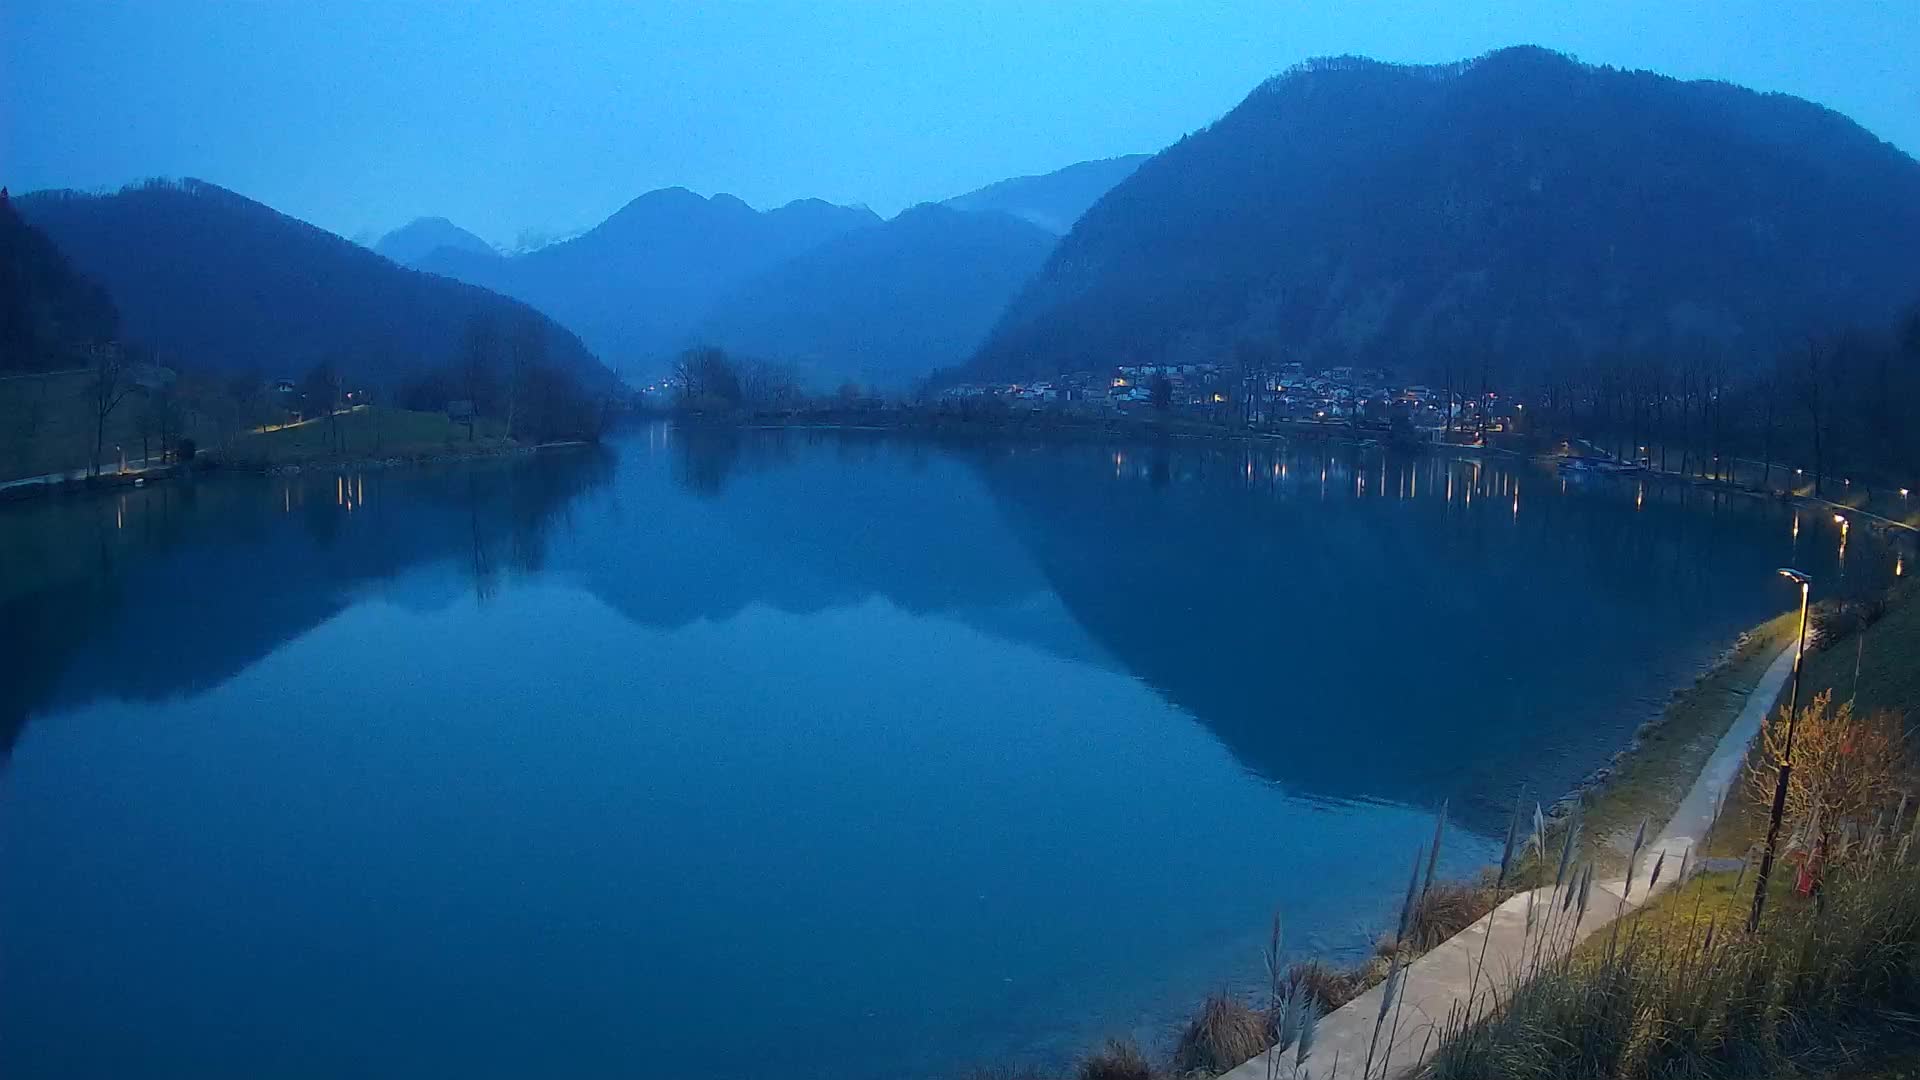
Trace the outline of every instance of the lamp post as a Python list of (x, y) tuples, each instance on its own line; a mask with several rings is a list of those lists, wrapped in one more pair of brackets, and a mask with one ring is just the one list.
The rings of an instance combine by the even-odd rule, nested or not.
[(1763, 910), (1779, 832), (1782, 823), (1792, 766), (1792, 753), (1797, 724), (1797, 709), (1808, 617), (1808, 597), (1811, 578), (1804, 572), (1791, 568), (1781, 568), (1776, 572), (1798, 584), (1801, 592), (1801, 613), (1790, 690), (1786, 741), (1777, 773), (1777, 780), (1762, 860), (1757, 876), (1755, 891), (1748, 927), (1750, 933), (1757, 930)]

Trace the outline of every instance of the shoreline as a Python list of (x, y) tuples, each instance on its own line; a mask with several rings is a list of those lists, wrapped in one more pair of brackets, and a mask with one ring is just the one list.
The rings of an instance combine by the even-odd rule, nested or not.
[(297, 475), (310, 471), (314, 472), (375, 469), (448, 464), (536, 454), (546, 451), (592, 445), (584, 440), (560, 440), (536, 444), (496, 444), (459, 452), (396, 454), (377, 454), (339, 458), (322, 458), (278, 464), (258, 462), (216, 464), (217, 469), (266, 475)]
[(191, 461), (151, 466), (140, 470), (94, 476), (72, 475), (29, 478), (0, 485), (0, 506), (52, 497), (108, 493), (173, 479), (188, 478), (210, 473), (229, 473), (265, 476), (290, 476), (310, 472), (364, 470), (450, 464), (518, 456), (593, 445), (585, 440), (562, 440), (544, 443), (483, 446), (462, 452), (378, 454), (278, 463), (259, 461), (232, 462), (220, 460), (218, 450), (208, 450)]
[(1720, 740), (1732, 729), (1782, 648), (1791, 648), (1796, 621), (1795, 612), (1783, 612), (1740, 633), (1715, 659), (1696, 674), (1692, 682), (1675, 688), (1659, 713), (1637, 726), (1624, 745), (1544, 810), (1549, 826), (1562, 822), (1578, 807), (1585, 825), (1587, 856), (1606, 866), (1620, 861), (1621, 852), (1615, 850), (1644, 818), (1661, 828), (1679, 812), (1694, 780), (1709, 761)]

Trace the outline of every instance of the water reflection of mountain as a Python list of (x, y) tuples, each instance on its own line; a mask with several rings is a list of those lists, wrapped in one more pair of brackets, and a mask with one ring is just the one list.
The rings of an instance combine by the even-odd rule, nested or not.
[[(1374, 450), (1189, 449), (1059, 449), (1033, 455), (980, 454), (983, 473), (1005, 515), (1073, 617), (1112, 656), (1212, 730), (1248, 769), (1308, 793), (1423, 803), (1450, 797), (1461, 813), (1491, 825), (1520, 781), (1552, 797), (1599, 764), (1678, 686), (1742, 629), (1779, 610), (1790, 599), (1769, 590), (1772, 569), (1793, 555), (1780, 510), (1751, 500), (1720, 500), (1678, 487), (1636, 501), (1624, 487), (1564, 497), (1554, 474), (1520, 463), (1486, 466), (1434, 457), (1400, 459)], [(1812, 544), (1798, 558), (1822, 572), (1822, 547)]]
[(217, 684), (347, 607), (358, 590), (426, 561), (447, 561), (484, 597), (506, 576), (539, 570), (547, 558), (547, 535), (575, 497), (608, 479), (612, 461), (603, 451), (577, 450), (447, 467), (269, 478), (232, 476), (161, 485), (110, 497), (47, 501), (8, 508), (0, 518), (8, 580), (0, 594), (0, 650), (13, 674), (0, 683), (0, 747), (8, 750), (34, 712), (102, 697), (154, 698), (189, 693)]
[[(0, 535), (11, 573), (0, 596), (0, 647), (21, 672), (0, 688), (0, 732), (10, 741), (31, 713), (107, 695), (158, 697), (212, 686), (340, 611), (374, 582), (390, 602), (437, 605), (462, 588), (486, 598), (502, 579), (528, 574), (581, 586), (635, 622), (661, 629), (727, 619), (756, 604), (802, 614), (876, 599), (1140, 678), (1211, 731), (1248, 770), (1309, 795), (1422, 803), (1450, 796), (1466, 817), (1494, 818), (1518, 780), (1553, 794), (1604, 760), (1660, 701), (1739, 631), (1786, 603), (1769, 585), (1772, 567), (1794, 560), (1827, 581), (1833, 561), (1813, 524), (1796, 540), (1778, 509), (1752, 500), (1714, 501), (1684, 489), (1652, 490), (1641, 504), (1622, 486), (1563, 496), (1557, 476), (1533, 469), (1355, 450), (931, 444), (864, 432), (673, 430), (661, 425), (624, 440), (615, 451), (287, 482), (238, 477), (12, 510)], [(427, 562), (444, 570), (395, 582), (402, 570)]]
[(985, 612), (1019, 605), (1047, 587), (1018, 540), (1000, 523), (995, 502), (964, 463), (932, 446), (868, 433), (811, 430), (659, 429), (623, 447), (623, 469), (609, 492), (611, 522), (573, 537), (562, 571), (582, 580), (600, 598), (640, 624), (672, 628), (697, 620), (724, 620), (753, 603), (802, 614), (879, 597), (914, 614)]
[(1252, 771), (1303, 792), (1344, 799), (1453, 800), (1465, 816), (1498, 817), (1517, 782), (1556, 795), (1622, 745), (1632, 729), (1731, 638), (1784, 603), (1766, 589), (1772, 567), (1794, 556), (1775, 507), (1667, 487), (1640, 499), (1621, 486), (1566, 496), (1556, 475), (1525, 464), (1392, 456), (1377, 450), (978, 444), (940, 448), (863, 433), (686, 431), (660, 435), (650, 448), (668, 467), (625, 470), (614, 490), (637, 505), (667, 505), (678, 491), (696, 495), (665, 518), (598, 532), (600, 542), (636, 546), (657, 563), (645, 577), (622, 573), (619, 552), (577, 551), (593, 591), (631, 617), (654, 626), (723, 618), (753, 602), (803, 612), (879, 595), (914, 612), (1008, 612), (1035, 595), (1048, 597), (1047, 617), (979, 625), (987, 631), (1114, 667), (1141, 678), (1208, 728)]

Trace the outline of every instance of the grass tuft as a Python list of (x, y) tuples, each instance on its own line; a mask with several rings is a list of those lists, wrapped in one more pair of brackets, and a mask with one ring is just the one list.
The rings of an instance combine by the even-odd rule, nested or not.
[(1290, 965), (1286, 973), (1286, 992), (1304, 991), (1309, 999), (1318, 1005), (1320, 1012), (1324, 1014), (1345, 1005), (1385, 977), (1387, 963), (1371, 961), (1356, 968), (1338, 969), (1317, 960), (1307, 960)]
[(1484, 916), (1496, 906), (1500, 899), (1500, 892), (1488, 883), (1439, 881), (1415, 900), (1409, 922), (1408, 943), (1417, 951), (1424, 952), (1438, 946)]
[(1201, 1072), (1216, 1074), (1233, 1068), (1263, 1052), (1272, 1042), (1270, 1021), (1267, 1014), (1226, 996), (1216, 995), (1208, 998), (1200, 1013), (1187, 1027), (1181, 1036), (1174, 1052), (1173, 1067), (1179, 1073)]
[(1109, 1040), (1101, 1050), (1085, 1058), (1077, 1069), (1078, 1080), (1155, 1080), (1155, 1073), (1151, 1065), (1135, 1044), (1129, 1040)]

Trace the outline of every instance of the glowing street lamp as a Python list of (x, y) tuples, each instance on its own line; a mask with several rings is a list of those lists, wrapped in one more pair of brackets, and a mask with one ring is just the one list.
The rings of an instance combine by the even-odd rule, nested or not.
[(1808, 600), (1811, 577), (1798, 569), (1782, 567), (1776, 572), (1798, 584), (1801, 592), (1801, 609), (1788, 711), (1788, 727), (1782, 758), (1778, 768), (1776, 786), (1762, 861), (1757, 876), (1755, 893), (1748, 926), (1749, 933), (1757, 930), (1765, 903), (1767, 887), (1783, 817), (1792, 765), (1793, 744), (1797, 728), (1799, 693), (1808, 615)]

